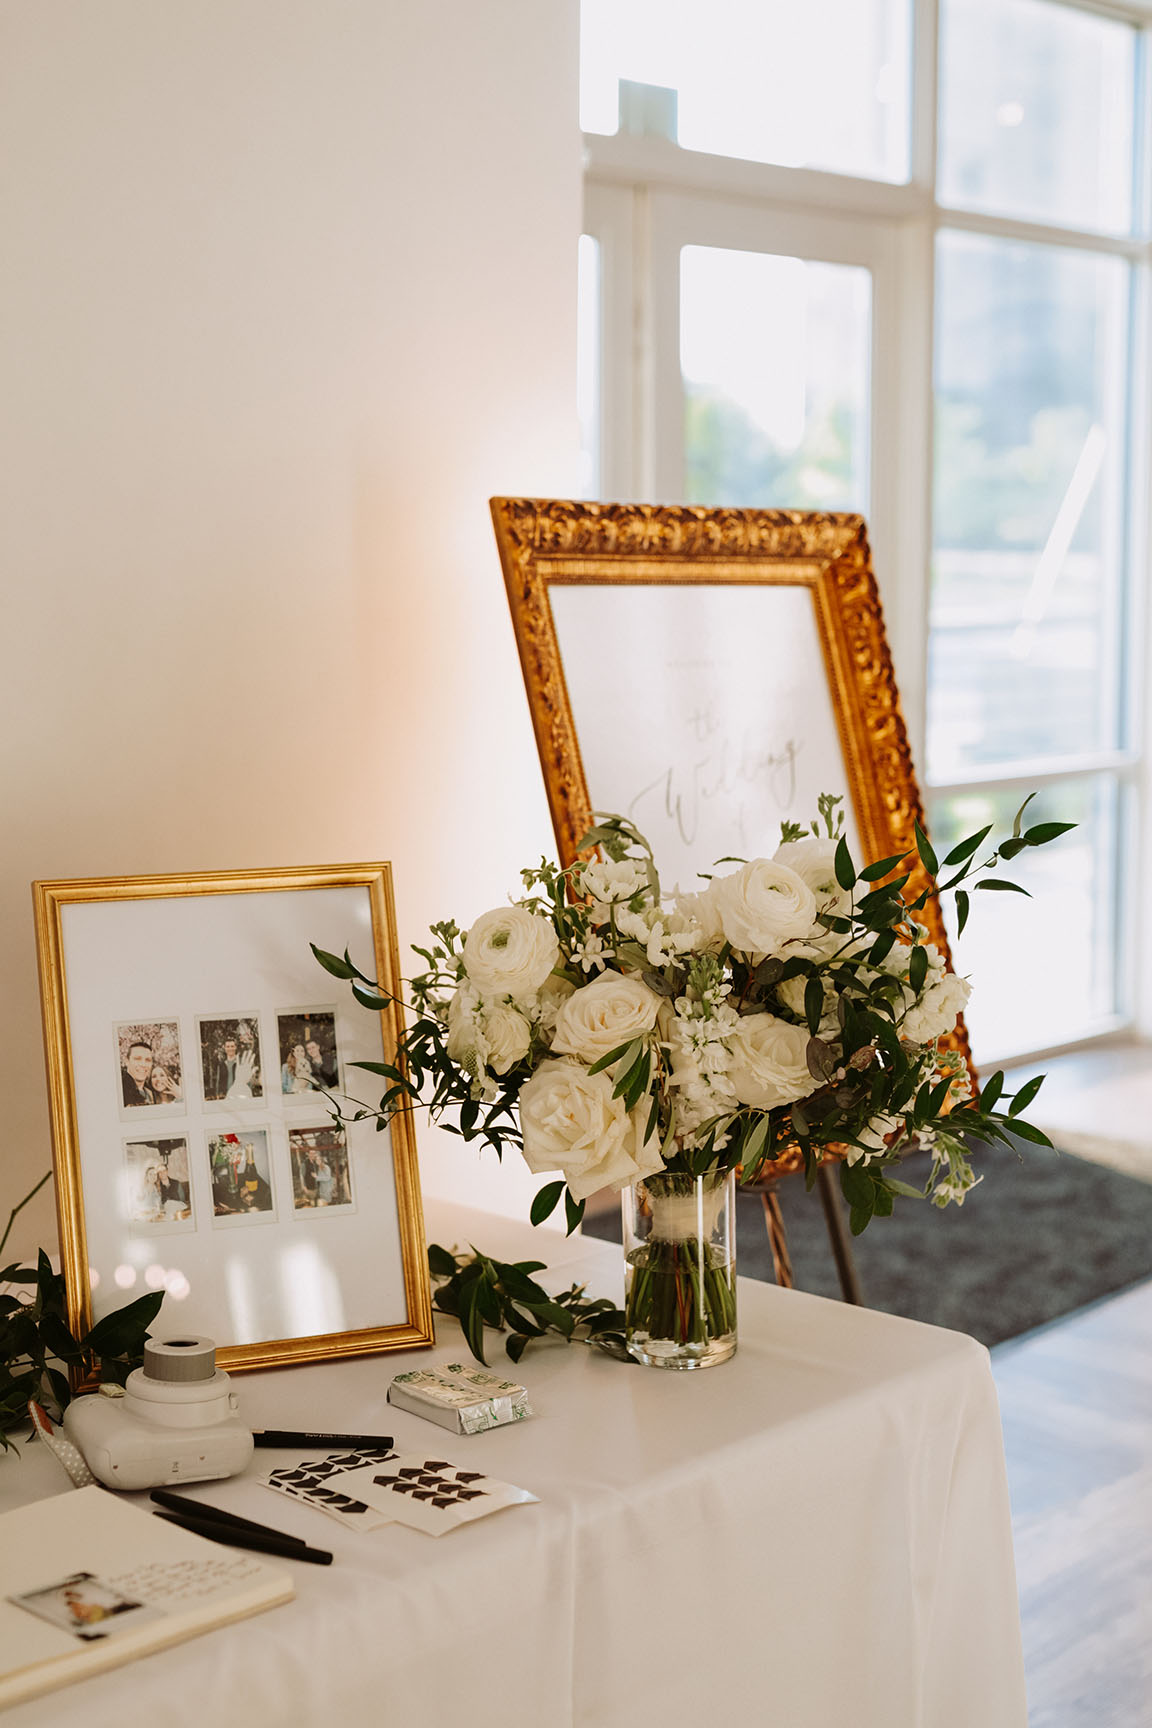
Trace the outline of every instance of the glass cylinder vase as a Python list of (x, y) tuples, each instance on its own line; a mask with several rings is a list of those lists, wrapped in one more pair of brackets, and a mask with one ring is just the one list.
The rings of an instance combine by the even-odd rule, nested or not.
[(650, 1176), (622, 1191), (623, 1235), (626, 1263), (625, 1312), (626, 1343), (630, 1354), (644, 1365), (681, 1370), (714, 1366), (729, 1359), (736, 1350), (735, 1213), (735, 1173), (713, 1171), (699, 1177), (667, 1173)]

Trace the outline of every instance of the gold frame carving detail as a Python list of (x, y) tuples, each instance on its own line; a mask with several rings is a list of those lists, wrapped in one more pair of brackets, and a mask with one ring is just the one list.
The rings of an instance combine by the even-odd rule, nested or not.
[[(366, 889), (370, 910), (373, 954), (381, 987), (394, 994), (399, 989), (398, 948), (389, 864), (376, 863), (312, 868), (36, 882), (33, 887), (58, 1220), (70, 1325), (81, 1335), (92, 1325), (93, 1307), (89, 1275), (89, 1214), (84, 1189), (81, 1143), (64, 922), (68, 909), (101, 902), (178, 901), (191, 897), (248, 895), (343, 888)], [(218, 1339), (217, 1361), (230, 1372), (427, 1346), (435, 1340), (416, 1149), (410, 1113), (398, 1112), (388, 1127), (402, 1269), (404, 1317), (358, 1328), (241, 1343)], [(324, 975), (304, 945), (301, 955), (301, 1002), (325, 996)], [(379, 1017), (384, 1060), (393, 1061), (402, 1027), (396, 1005)], [(166, 1302), (154, 1330), (180, 1326), (179, 1310)], [(143, 1135), (178, 1131), (179, 1119), (137, 1127)], [(174, 984), (175, 1006), (187, 1017), (200, 1005), (182, 1001)], [(285, 1116), (281, 1132), (294, 1125), (307, 1129), (314, 1124)], [(235, 1249), (238, 1233), (220, 1233)], [(195, 1062), (185, 1063), (184, 1088)], [(193, 1130), (185, 1126), (190, 1155)], [(277, 1226), (291, 1231), (292, 1219)]]
[[(910, 890), (917, 894), (928, 884), (915, 850), (915, 825), (925, 821), (885, 632), (864, 518), (855, 514), (494, 498), (491, 509), (559, 855), (570, 863), (593, 815), (548, 592), (553, 584), (772, 584), (804, 587), (811, 593), (848, 784), (866, 863), (909, 850), (915, 857)], [(949, 946), (938, 899), (931, 895), (922, 918), (951, 968)], [(972, 1061), (962, 1018), (949, 1042)]]

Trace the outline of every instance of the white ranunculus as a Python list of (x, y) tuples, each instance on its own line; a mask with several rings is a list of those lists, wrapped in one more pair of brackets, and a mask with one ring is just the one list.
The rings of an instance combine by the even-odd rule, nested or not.
[(817, 900), (811, 888), (793, 869), (771, 860), (757, 858), (732, 875), (715, 879), (709, 891), (718, 909), (724, 937), (738, 953), (761, 956), (777, 953), (787, 942), (811, 935), (816, 928)]
[(619, 1187), (664, 1168), (659, 1153), (659, 1135), (643, 1140), (649, 1103), (646, 1099), (630, 1114), (621, 1099), (613, 1097), (613, 1081), (604, 1073), (592, 1075), (576, 1061), (551, 1059), (544, 1061), (519, 1092), (519, 1107), (525, 1161), (534, 1173), (562, 1172), (576, 1201), (606, 1187)]
[(516, 905), (487, 912), (474, 922), (463, 944), (464, 967), (468, 977), (485, 998), (523, 997), (540, 988), (553, 970), (560, 953), (557, 937), (548, 920)]
[(605, 972), (567, 998), (557, 1015), (552, 1043), (553, 1050), (593, 1063), (612, 1050), (650, 1032), (654, 1026), (662, 998), (635, 977), (614, 972)]
[(813, 837), (783, 843), (773, 855), (774, 861), (786, 866), (800, 876), (812, 890), (818, 904), (818, 910), (839, 915), (847, 911), (851, 903), (851, 895), (839, 885), (835, 873), (836, 840)]
[(448, 1056), (472, 1073), (486, 1067), (496, 1074), (503, 1074), (527, 1055), (531, 1044), (531, 1027), (527, 1018), (511, 1005), (500, 1003), (484, 1004), (471, 984), (465, 983), (457, 989), (448, 1006), (446, 1049)]
[(971, 987), (968, 981), (954, 973), (944, 973), (905, 1014), (899, 1025), (900, 1036), (916, 1044), (926, 1044), (953, 1030), (958, 1016), (969, 999)]
[(816, 1089), (818, 1082), (807, 1069), (806, 1052), (809, 1035), (806, 1027), (792, 1025), (770, 1014), (762, 1012), (743, 1017), (729, 1039), (733, 1062), (727, 1079), (740, 1102), (755, 1108), (768, 1109), (794, 1102), (807, 1096)]
[(477, 992), (467, 983), (457, 988), (448, 1006), (446, 1052), (452, 1060), (469, 1069), (483, 1065), (487, 1053), (483, 1032), (478, 1020), (479, 998)]
[(528, 1054), (531, 1043), (531, 1027), (529, 1021), (512, 1006), (501, 1003), (485, 1005), (482, 1016), (485, 1039), (487, 1044), (487, 1065), (495, 1074), (502, 1075)]

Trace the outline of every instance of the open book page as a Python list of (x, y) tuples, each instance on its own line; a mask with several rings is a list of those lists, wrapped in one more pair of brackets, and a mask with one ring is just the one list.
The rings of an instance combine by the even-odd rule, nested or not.
[(0, 1516), (0, 1703), (3, 1707), (291, 1599), (294, 1593), (290, 1578), (247, 1552), (226, 1548), (161, 1520), (95, 1485), (46, 1499)]

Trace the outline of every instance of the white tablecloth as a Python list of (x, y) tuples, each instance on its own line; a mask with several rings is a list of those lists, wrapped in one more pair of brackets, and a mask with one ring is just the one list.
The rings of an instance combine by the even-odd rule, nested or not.
[[(459, 1359), (463, 1348), (455, 1323), (441, 1319), (436, 1350), (238, 1377), (244, 1413), (253, 1425), (393, 1433), (401, 1450), (423, 1447), (534, 1491), (541, 1503), (506, 1511), (436, 1539), (396, 1526), (357, 1534), (249, 1479), (296, 1456), (259, 1451), (249, 1476), (188, 1491), (335, 1550), (333, 1567), (293, 1566), (296, 1602), (5, 1713), (3, 1728), (100, 1728), (162, 1721), (166, 1728), (326, 1728), (337, 1723), (423, 1728), (667, 1728), (723, 1722), (796, 1728), (1025, 1728), (1025, 1707), (1014, 1570), (999, 1418), (986, 1352), (968, 1337), (748, 1281), (740, 1282), (739, 1352), (727, 1366), (683, 1375), (621, 1364), (577, 1347), (537, 1347), (520, 1366), (538, 1415), (529, 1422), (471, 1438), (453, 1436), (384, 1402), (390, 1375), (421, 1362)], [(564, 1283), (576, 1276), (620, 1299), (619, 1250), (456, 1209), (430, 1207), (430, 1240), (473, 1242), (498, 1256), (546, 1258)], [(61, 1490), (63, 1474), (41, 1447), (0, 1461), (0, 1509)]]

